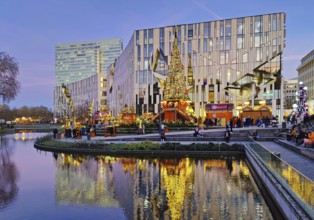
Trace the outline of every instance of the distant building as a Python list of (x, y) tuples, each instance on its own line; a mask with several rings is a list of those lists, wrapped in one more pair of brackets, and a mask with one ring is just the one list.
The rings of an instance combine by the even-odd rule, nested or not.
[(244, 107), (244, 101), (249, 101), (252, 106), (262, 100), (272, 109), (273, 115), (280, 116), (283, 110), (282, 93), (281, 59), (283, 50), (285, 46), (285, 13), (269, 14), (189, 24), (184, 24), (138, 30), (134, 32), (126, 48), (116, 61), (113, 69), (109, 70), (112, 77), (112, 86), (107, 88), (109, 106), (116, 117), (125, 105), (134, 106), (138, 115), (147, 112), (157, 113), (159, 101), (163, 99), (163, 81), (168, 74), (168, 68), (171, 58), (171, 52), (176, 26), (178, 27), (177, 37), (187, 85), (189, 98), (192, 102), (192, 106), (197, 116), (204, 116), (206, 103), (234, 103), (234, 115), (240, 113), (236, 110)]
[(296, 98), (296, 93), (298, 90), (298, 78), (293, 78), (295, 79), (285, 80), (284, 81), (283, 91), (284, 95), (284, 109), (289, 110), (289, 109), (293, 109), (293, 104), (295, 104), (297, 103)]
[(55, 117), (62, 117), (68, 108), (68, 104), (61, 88), (63, 84), (68, 88), (70, 97), (73, 101), (73, 105), (77, 107), (84, 104), (94, 102), (94, 110), (98, 110), (102, 106), (107, 105), (106, 86), (107, 82), (106, 75), (106, 69), (110, 64), (114, 63), (115, 59), (120, 55), (123, 49), (123, 44), (122, 39), (110, 39), (108, 40), (104, 40), (64, 44), (60, 44), (55, 47), (55, 63), (56, 69), (54, 95), (54, 112)]
[(313, 50), (301, 59), (301, 63), (299, 67), (297, 68), (298, 74), (298, 78), (299, 82), (303, 82), (305, 84), (303, 85), (307, 87), (307, 97), (309, 109), (311, 114), (313, 114), (314, 104), (314, 50)]

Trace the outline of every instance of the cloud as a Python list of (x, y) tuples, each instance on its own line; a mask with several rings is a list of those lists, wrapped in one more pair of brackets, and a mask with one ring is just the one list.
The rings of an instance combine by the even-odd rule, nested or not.
[(201, 8), (203, 10), (209, 13), (213, 18), (213, 19), (217, 20), (216, 19), (220, 20), (223, 19), (222, 17), (217, 14), (217, 13), (212, 10), (206, 5), (202, 2), (201, 2), (198, 0), (194, 0), (194, 4)]

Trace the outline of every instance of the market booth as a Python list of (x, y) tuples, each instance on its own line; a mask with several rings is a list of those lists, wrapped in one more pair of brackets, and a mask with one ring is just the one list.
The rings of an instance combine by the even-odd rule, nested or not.
[(220, 119), (221, 119), (221, 125), (224, 126), (226, 125), (229, 120), (233, 117), (233, 112), (234, 104), (229, 103), (227, 104), (206, 104), (205, 108), (206, 112), (206, 118), (215, 119), (215, 118)]
[(241, 113), (240, 116), (241, 120), (243, 120), (243, 118), (253, 118), (254, 122), (258, 121), (256, 120), (267, 116), (267, 117), (271, 119), (272, 117), (272, 113), (269, 107), (265, 105), (263, 105), (259, 107), (259, 109), (254, 110), (251, 106), (247, 106), (243, 108)]

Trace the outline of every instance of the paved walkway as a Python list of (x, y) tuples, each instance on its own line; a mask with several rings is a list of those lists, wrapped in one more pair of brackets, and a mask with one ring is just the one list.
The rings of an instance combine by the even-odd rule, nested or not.
[[(314, 181), (314, 174), (313, 170), (314, 166), (314, 160), (304, 156), (281, 145), (277, 143), (269, 141), (265, 141), (267, 142), (258, 142), (267, 149), (272, 152), (279, 152), (280, 154), (280, 158), (288, 164), (290, 165), (309, 178), (313, 181)], [(314, 153), (314, 148), (313, 151)]]

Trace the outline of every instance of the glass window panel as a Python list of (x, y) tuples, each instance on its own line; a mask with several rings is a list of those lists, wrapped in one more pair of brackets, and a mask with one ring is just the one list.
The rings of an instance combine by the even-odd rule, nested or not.
[(224, 39), (222, 39), (224, 38), (220, 39), (220, 50), (224, 50)]
[(220, 37), (223, 37), (224, 35), (224, 22), (222, 21), (220, 21)]
[(144, 45), (144, 57), (147, 57), (147, 45)]
[(243, 18), (239, 18), (238, 20), (237, 18), (237, 34), (240, 35), (244, 34), (244, 19)]
[(273, 14), (272, 17), (273, 15), (272, 24), (272, 30), (275, 31), (277, 30), (277, 14)]
[(207, 51), (207, 40), (208, 42), (207, 38), (204, 38), (203, 41), (203, 53), (206, 53)]
[(261, 47), (261, 34), (255, 34), (255, 38), (254, 43), (255, 41), (255, 47)]
[(226, 22), (225, 31), (225, 35), (227, 36), (231, 36), (231, 20), (227, 20)]
[(222, 52), (220, 54), (220, 64), (225, 64), (225, 54), (226, 53)]
[(188, 37), (193, 37), (193, 25), (188, 25)]
[(242, 49), (243, 47), (244, 42), (244, 38), (242, 36), (238, 36), (237, 39), (237, 49)]
[(192, 51), (192, 44), (191, 40), (188, 40), (188, 53), (190, 54)]
[(262, 32), (262, 17), (261, 16), (257, 16), (253, 19), (255, 19), (255, 23), (254, 27), (255, 27), (254, 31), (255, 33), (259, 33)]
[(139, 44), (137, 47), (137, 56), (139, 60), (141, 57), (141, 47)]
[(148, 54), (150, 58), (153, 54), (153, 46), (151, 43), (148, 48)]
[(231, 38), (230, 37), (226, 37), (226, 41), (225, 46), (226, 48), (224, 49), (229, 50), (231, 49)]
[(149, 65), (148, 61), (148, 58), (144, 58), (144, 69), (147, 70), (148, 68), (148, 63)]
[(212, 51), (213, 49), (213, 39), (209, 39), (209, 51)]
[(246, 54), (243, 54), (243, 63), (247, 63), (248, 61), (248, 53), (244, 53)]
[(164, 28), (160, 28), (160, 43), (164, 43)]

